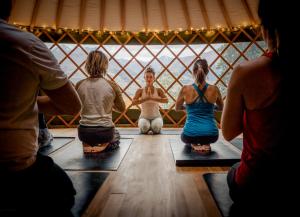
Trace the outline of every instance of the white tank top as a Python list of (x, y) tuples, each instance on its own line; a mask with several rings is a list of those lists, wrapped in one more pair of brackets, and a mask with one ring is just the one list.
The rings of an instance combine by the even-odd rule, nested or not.
[[(151, 100), (150, 100), (141, 104), (141, 113), (140, 118), (151, 119), (149, 120), (154, 119), (161, 116), (159, 109), (159, 103), (155, 101)], [(142, 98), (143, 99), (147, 97), (146, 88), (143, 88), (142, 95), (141, 99)], [(153, 97), (157, 97), (158, 98), (159, 96), (156, 88), (154, 88), (154, 92)]]

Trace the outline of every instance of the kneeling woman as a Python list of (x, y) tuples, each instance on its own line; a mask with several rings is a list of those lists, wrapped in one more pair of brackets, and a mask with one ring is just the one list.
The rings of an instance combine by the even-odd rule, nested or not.
[(187, 117), (181, 138), (183, 142), (187, 144), (191, 144), (193, 150), (201, 154), (209, 154), (211, 150), (210, 144), (216, 142), (218, 138), (219, 131), (214, 117), (214, 108), (216, 103), (219, 109), (223, 109), (223, 103), (221, 95), (219, 90), (217, 86), (207, 84), (205, 80), (208, 73), (208, 65), (206, 59), (198, 59), (195, 63), (193, 69), (193, 74), (195, 81), (195, 83), (191, 85), (187, 85), (183, 86), (180, 92), (176, 102), (176, 110), (182, 110), (186, 109)]
[(112, 119), (112, 108), (122, 113), (125, 109), (125, 104), (120, 90), (117, 84), (104, 78), (108, 67), (108, 59), (101, 51), (93, 51), (88, 54), (85, 68), (90, 77), (83, 80), (77, 83), (76, 88), (82, 102), (80, 126), (78, 128), (78, 134), (79, 138), (83, 143), (83, 148), (84, 152), (100, 152), (106, 149), (114, 149), (118, 147), (120, 135), (114, 126)]
[(155, 73), (152, 68), (147, 68), (145, 72), (144, 76), (146, 83), (146, 87), (138, 89), (135, 94), (132, 104), (134, 105), (141, 104), (141, 114), (138, 123), (141, 133), (146, 134), (159, 134), (163, 125), (163, 120), (160, 113), (159, 108), (159, 103), (167, 103), (168, 100), (164, 93), (162, 89), (153, 87), (153, 83), (155, 79)]

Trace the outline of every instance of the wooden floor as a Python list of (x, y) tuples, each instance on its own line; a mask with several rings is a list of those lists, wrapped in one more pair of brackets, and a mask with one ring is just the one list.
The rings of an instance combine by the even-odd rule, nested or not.
[[(202, 174), (208, 172), (218, 172), (227, 171), (228, 167), (176, 167), (175, 164), (169, 142), (170, 138), (179, 138), (179, 135), (157, 135), (153, 136), (137, 135), (127, 135), (126, 137), (134, 138), (132, 145), (123, 160), (118, 170), (110, 173), (108, 178), (99, 190), (87, 209), (83, 215), (85, 217), (113, 217), (117, 216), (124, 217), (221, 217), (221, 216), (202, 178)], [(74, 129), (56, 129), (51, 131), (56, 136), (76, 136), (78, 130)], [(74, 142), (80, 142), (77, 138)], [(219, 139), (223, 139), (221, 135)]]

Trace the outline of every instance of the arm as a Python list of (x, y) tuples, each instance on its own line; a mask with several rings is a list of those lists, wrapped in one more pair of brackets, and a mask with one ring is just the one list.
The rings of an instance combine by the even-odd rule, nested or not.
[(62, 71), (56, 59), (49, 49), (45, 45), (43, 42), (35, 38), (30, 54), (32, 70), (38, 74), (40, 81), (40, 89), (48, 96), (38, 96), (37, 101), (38, 107), (40, 111), (50, 115), (68, 114), (73, 115), (77, 114), (81, 108), (81, 102), (77, 93), (74, 88), (72, 84), (67, 78), (66, 74)]
[(141, 98), (143, 89), (138, 89), (136, 92), (134, 97), (132, 101), (132, 105), (137, 105), (142, 103), (146, 101), (145, 99), (139, 99)]
[(240, 76), (240, 67), (237, 67), (233, 72), (232, 76), (229, 83), (228, 88), (227, 96), (224, 109), (222, 116), (221, 125), (223, 135), (226, 140), (231, 140), (237, 136), (241, 133), (242, 133), (242, 124), (244, 108), (243, 109), (242, 84), (242, 80)]
[(176, 111), (183, 110), (185, 110), (184, 104), (183, 106), (185, 100), (184, 98), (184, 94), (185, 86), (183, 86), (180, 91), (176, 101), (175, 108)]
[(116, 97), (114, 101), (114, 108), (116, 111), (123, 112), (125, 111), (126, 107), (121, 91), (119, 87), (115, 82), (109, 81), (108, 81), (112, 87), (116, 95)]
[(217, 93), (217, 98), (216, 102), (217, 108), (219, 111), (222, 111), (224, 106), (222, 96), (218, 87), (216, 85)]
[(50, 115), (56, 115), (65, 114), (74, 115), (78, 113), (80, 111), (81, 107), (81, 102), (78, 95), (75, 90), (72, 84), (68, 81), (66, 84), (59, 88), (53, 90), (49, 90), (43, 89), (47, 96), (38, 96), (37, 100), (39, 111)]
[(157, 88), (158, 93), (159, 97), (160, 98), (151, 97), (151, 100), (161, 103), (168, 103), (168, 99), (165, 94), (161, 88)]

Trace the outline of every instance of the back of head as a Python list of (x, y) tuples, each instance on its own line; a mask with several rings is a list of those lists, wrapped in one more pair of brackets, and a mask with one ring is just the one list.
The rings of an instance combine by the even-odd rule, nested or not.
[(106, 74), (106, 73), (108, 66), (108, 59), (104, 53), (100, 51), (96, 51), (96, 50), (90, 52), (87, 58), (85, 68), (90, 77), (95, 78), (103, 78)]
[(204, 82), (207, 75), (209, 71), (208, 69), (208, 65), (206, 60), (204, 59), (197, 59), (195, 63), (194, 62), (193, 71), (193, 75), (197, 84), (202, 84)]
[(10, 16), (12, 8), (12, 0), (0, 0), (0, 19), (8, 20), (8, 19)]

